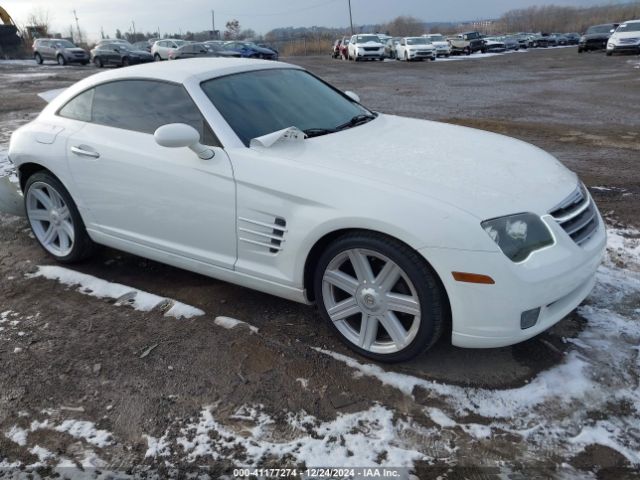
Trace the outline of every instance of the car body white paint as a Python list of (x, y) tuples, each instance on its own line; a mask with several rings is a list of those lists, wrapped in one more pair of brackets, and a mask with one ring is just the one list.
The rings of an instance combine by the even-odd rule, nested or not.
[(438, 56), (442, 55), (443, 56), (447, 56), (451, 55), (451, 45), (446, 39), (442, 40), (434, 40), (441, 37), (444, 38), (441, 34), (425, 34), (422, 36), (429, 39), (435, 48)]
[(384, 45), (380, 40), (376, 41), (369, 41), (363, 42), (358, 40), (359, 37), (364, 36), (374, 36), (371, 34), (365, 34), (361, 35), (354, 35), (352, 36), (348, 45), (348, 54), (350, 59), (358, 60), (367, 59), (384, 59)]
[[(452, 343), (465, 347), (495, 347), (523, 341), (556, 323), (585, 298), (593, 284), (605, 243), (605, 226), (597, 213), (597, 232), (579, 247), (548, 213), (576, 189), (579, 179), (545, 151), (515, 139), (465, 127), (382, 114), (365, 124), (333, 134), (300, 140), (299, 135), (280, 135), (276, 142), (253, 142), (248, 149), (201, 90), (200, 82), (218, 76), (254, 70), (299, 67), (271, 61), (214, 58), (155, 63), (100, 73), (76, 83), (51, 101), (38, 118), (14, 132), (8, 155), (19, 168), (29, 162), (44, 166), (56, 175), (73, 196), (91, 238), (96, 242), (182, 268), (300, 302), (309, 302), (304, 279), (305, 264), (314, 245), (325, 236), (345, 229), (364, 229), (394, 236), (420, 253), (433, 267), (445, 287), (451, 305), (453, 328)], [(62, 118), (55, 114), (66, 102), (85, 89), (104, 82), (130, 78), (147, 78), (182, 83), (225, 148), (213, 147), (215, 158), (203, 161), (188, 149), (163, 148), (149, 135)], [(483, 220), (521, 212), (531, 212), (541, 217), (555, 237), (555, 245), (532, 253), (527, 260), (516, 264), (507, 258), (479, 224)], [(493, 286), (454, 281), (453, 270), (489, 275), (497, 281)], [(534, 328), (520, 330), (520, 311), (542, 306), (541, 320)], [(100, 150), (100, 159), (77, 158), (68, 152), (71, 146), (78, 142)], [(266, 240), (276, 227), (283, 231), (282, 243), (275, 251)], [(276, 218), (286, 219), (286, 228), (275, 224)]]
[[(436, 48), (427, 37), (402, 37), (396, 46), (396, 58), (400, 60), (408, 60), (410, 61), (418, 59), (424, 60), (425, 59), (434, 59), (436, 56)], [(423, 41), (426, 43), (415, 45), (408, 44), (409, 39)]]
[[(608, 40), (606, 49), (607, 53), (611, 53), (615, 52), (624, 51), (640, 53), (640, 31), (638, 31), (638, 26), (640, 23), (640, 19), (629, 20), (622, 23), (611, 36)], [(631, 31), (625, 31), (627, 26), (632, 24), (635, 30)]]
[(162, 60), (168, 60), (171, 51), (177, 49), (181, 46), (190, 43), (183, 40), (175, 39), (160, 39), (153, 43), (152, 47), (150, 52), (152, 56), (156, 57), (156, 54)]

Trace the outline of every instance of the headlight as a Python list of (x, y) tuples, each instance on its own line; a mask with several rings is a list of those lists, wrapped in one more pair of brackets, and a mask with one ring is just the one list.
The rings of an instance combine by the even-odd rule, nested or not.
[(522, 213), (483, 221), (481, 225), (485, 231), (496, 243), (501, 249), (506, 256), (514, 262), (520, 262), (526, 260), (532, 252), (554, 244), (554, 239), (545, 223), (536, 215), (532, 213)]
[(584, 43), (585, 41), (586, 43), (586, 38), (587, 37), (584, 36), (580, 37), (579, 41)]

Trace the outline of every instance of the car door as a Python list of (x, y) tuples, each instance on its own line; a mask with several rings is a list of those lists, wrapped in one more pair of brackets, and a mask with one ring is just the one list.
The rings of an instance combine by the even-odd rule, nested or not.
[[(133, 251), (151, 249), (156, 253), (160, 251), (172, 258), (182, 258), (198, 263), (233, 268), (236, 258), (235, 184), (230, 162), (208, 125), (182, 85), (149, 80), (121, 80), (103, 84), (81, 94), (60, 110), (60, 116), (74, 117), (73, 103), (91, 103), (91, 113), (77, 116), (84, 126), (67, 139), (68, 164), (75, 184), (73, 190), (78, 196), (77, 201), (88, 229), (104, 244), (116, 246), (124, 245), (134, 246)], [(164, 148), (155, 143), (153, 133), (158, 127), (170, 123), (187, 123), (200, 131), (202, 143), (214, 146), (215, 158), (203, 161), (188, 148)]]
[(52, 41), (43, 41), (42, 48), (42, 54), (43, 59), (50, 60), (56, 59), (54, 54), (55, 50)]

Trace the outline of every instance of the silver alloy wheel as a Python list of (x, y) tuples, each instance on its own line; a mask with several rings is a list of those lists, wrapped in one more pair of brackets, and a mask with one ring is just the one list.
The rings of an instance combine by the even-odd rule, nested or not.
[(324, 273), (322, 283), (322, 293), (324, 305), (329, 316), (340, 333), (353, 344), (366, 351), (381, 354), (391, 354), (402, 350), (410, 344), (417, 334), (421, 320), (421, 309), (417, 291), (408, 276), (401, 267), (387, 257), (377, 252), (364, 249), (351, 249), (341, 253), (332, 259)]
[(50, 185), (42, 182), (36, 182), (28, 189), (26, 200), (27, 215), (33, 231), (35, 235), (44, 248), (55, 256), (62, 257), (68, 256), (73, 248), (75, 238), (75, 231), (71, 214), (68, 206), (58, 191)]

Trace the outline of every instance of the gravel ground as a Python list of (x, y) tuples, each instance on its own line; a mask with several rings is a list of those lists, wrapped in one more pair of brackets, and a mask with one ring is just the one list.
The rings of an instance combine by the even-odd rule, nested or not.
[[(323, 57), (288, 58), (341, 88), (358, 92), (364, 104), (378, 111), (460, 124), (512, 135), (550, 151), (584, 180), (609, 222), (609, 249), (596, 289), (583, 306), (549, 331), (523, 344), (501, 349), (467, 350), (453, 348), (444, 338), (430, 353), (411, 362), (391, 367), (374, 365), (354, 356), (335, 339), (313, 309), (105, 248), (92, 260), (68, 270), (40, 267), (54, 264), (37, 246), (24, 219), (0, 214), (0, 478), (30, 472), (40, 476), (107, 478), (105, 472), (118, 472), (116, 477), (220, 476), (239, 466), (301, 467), (305, 466), (402, 467), (402, 476), (455, 478), (532, 477), (636, 478), (640, 457), (640, 325), (640, 117), (636, 111), (640, 98), (639, 57), (608, 57), (598, 54), (577, 55), (571, 47), (432, 63), (377, 62), (350, 63)], [(66, 86), (96, 71), (93, 67), (38, 66), (30, 62), (0, 62), (0, 177), (10, 132), (33, 118), (44, 104), (35, 93)], [(96, 278), (160, 296), (164, 302), (149, 310), (96, 290)], [(190, 305), (204, 312), (184, 319), (164, 315), (171, 299)], [(220, 316), (241, 320), (234, 328)]]

